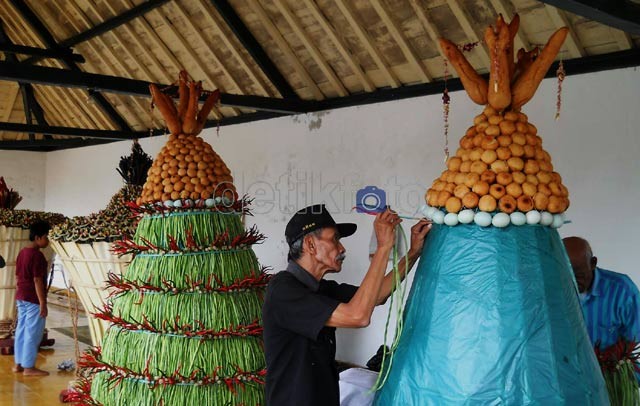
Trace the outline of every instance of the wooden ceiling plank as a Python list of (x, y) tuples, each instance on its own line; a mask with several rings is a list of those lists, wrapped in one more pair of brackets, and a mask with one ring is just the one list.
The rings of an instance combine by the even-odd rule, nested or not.
[(411, 64), (423, 83), (432, 81), (432, 78), (430, 74), (415, 51), (402, 33), (402, 29), (385, 7), (380, 0), (370, 0), (370, 3), (376, 12), (385, 24), (387, 29), (401, 50), (408, 62)]
[[(509, 21), (513, 18), (513, 14), (511, 10), (507, 7), (505, 0), (490, 0), (491, 4), (496, 12), (502, 15), (504, 19)], [(517, 54), (517, 51), (522, 48), (526, 51), (530, 49), (531, 45), (525, 37), (519, 29), (514, 39), (514, 46), (515, 44), (514, 54)]]
[[(125, 65), (123, 61), (106, 42), (103, 36), (99, 36), (90, 41), (86, 41), (85, 44), (91, 47), (93, 53), (103, 63), (110, 68), (110, 74), (119, 75), (123, 72), (130, 77), (134, 76), (132, 71)], [(127, 109), (128, 114), (137, 121), (137, 125), (143, 127), (148, 127), (149, 123), (145, 121), (144, 117), (149, 117), (151, 122), (151, 126), (161, 126), (161, 123), (152, 115), (148, 113), (148, 107), (136, 99), (132, 99), (132, 104), (142, 112), (142, 118), (121, 96), (116, 97), (123, 107)], [(91, 21), (81, 9), (74, 2), (70, 2), (76, 15), (79, 16), (86, 29), (90, 29), (92, 25)], [(133, 55), (117, 33), (112, 31), (111, 33), (122, 48), (137, 65), (139, 67), (143, 66), (139, 62), (137, 57)], [(95, 15), (104, 21), (104, 19), (97, 10), (91, 4), (90, 6)], [(104, 51), (109, 55), (105, 58), (104, 53), (99, 50), (94, 44), (94, 42), (99, 43)], [(110, 61), (114, 61), (119, 67), (119, 72)], [(73, 17), (67, 14), (67, 20), (72, 21)], [(78, 31), (82, 31), (83, 28), (79, 27), (74, 21)], [(145, 67), (141, 70), (147, 74), (148, 69)], [(63, 8), (61, 11), (66, 12)]]
[[(431, 41), (437, 44), (441, 36), (439, 33), (437, 28), (428, 15), (418, 0), (410, 0), (410, 3), (416, 15), (421, 23), (423, 28), (429, 37)], [(439, 45), (436, 45), (436, 47), (441, 57), (446, 60), (447, 58)]]
[(634, 48), (635, 46), (629, 34), (621, 30), (614, 28), (610, 28), (614, 38), (619, 47), (620, 50), (626, 50)]
[(363, 29), (361, 25), (356, 19), (351, 5), (343, 0), (335, 0), (341, 12), (367, 51), (373, 59), (379, 69), (383, 71), (387, 79), (388, 85), (394, 88), (398, 88), (401, 84), (396, 75), (391, 70), (384, 60), (382, 55), (379, 50), (375, 47), (369, 34)]
[[(20, 92), (20, 87), (16, 84), (11, 83), (12, 89), (6, 94), (7, 100), (4, 107), (3, 114), (0, 116), (0, 120), (4, 122), (8, 121), (14, 109), (15, 104), (17, 99)], [(0, 140), (4, 139), (5, 132), (0, 132)]]
[(557, 28), (564, 26), (569, 27), (569, 33), (565, 41), (564, 46), (568, 51), (571, 58), (574, 58), (586, 56), (586, 53), (581, 43), (568, 19), (563, 11), (555, 7), (548, 5), (544, 5), (545, 9), (553, 24)]
[(349, 94), (349, 92), (338, 77), (333, 69), (328, 63), (299, 22), (298, 18), (294, 15), (286, 4), (281, 0), (273, 0), (278, 9), (294, 32), (299, 38), (325, 76), (339, 96), (345, 96)]
[(5, 103), (3, 114), (0, 117), (0, 121), (8, 121), (9, 118), (12, 112), (19, 94), (20, 92), (20, 88), (16, 83), (14, 87), (12, 83), (12, 87), (11, 91), (6, 94), (7, 103)]
[[(59, 44), (45, 25), (41, 20), (40, 16), (35, 13), (25, 0), (9, 0), (13, 6), (17, 9), (24, 20), (27, 21), (33, 32), (35, 32), (48, 48), (58, 48)], [(103, 95), (98, 92), (96, 92), (89, 95), (119, 128), (125, 130), (131, 130), (127, 121), (123, 119), (117, 111)], [(75, 71), (82, 71), (77, 64), (68, 58), (63, 58), (62, 60), (66, 68)]]
[[(178, 13), (188, 25), (191, 30), (196, 36), (200, 42), (209, 52), (213, 56), (213, 60), (219, 67), (222, 72), (229, 80), (233, 86), (234, 89), (240, 94), (246, 94), (246, 93), (230, 71), (229, 71), (227, 67), (217, 55), (216, 52), (210, 44), (204, 37), (201, 30), (196, 27), (184, 8), (177, 1), (170, 4), (179, 11)], [(221, 89), (221, 91), (229, 92), (230, 89)]]
[(274, 41), (281, 52), (284, 54), (307, 87), (311, 92), (316, 100), (321, 100), (325, 98), (323, 93), (309, 74), (287, 42), (273, 23), (260, 3), (256, 0), (249, 0), (247, 1), (263, 26)]
[[(75, 100), (80, 109), (86, 113), (89, 117), (87, 122), (87, 117), (82, 117), (82, 120), (76, 120), (79, 121), (83, 121), (94, 127), (115, 129), (116, 127), (108, 115), (101, 109), (91, 106), (94, 111), (86, 110), (87, 100), (90, 97), (87, 93), (87, 98), (84, 100), (80, 99), (75, 93), (72, 93), (71, 99)], [(60, 8), (57, 2), (52, 3), (56, 8), (57, 12), (65, 16), (70, 23), (75, 26), (75, 21), (65, 10)], [(56, 94), (60, 93), (63, 95), (62, 100), (69, 96), (69, 93), (63, 89), (55, 89)], [(56, 18), (51, 16), (49, 8), (43, 7), (41, 12), (48, 14), (48, 18)], [(60, 68), (61, 64), (54, 64), (52, 60), (42, 66), (56, 66)], [(94, 69), (91, 62), (87, 61), (85, 64), (85, 68)], [(77, 26), (75, 30), (80, 30)], [(90, 43), (86, 44), (93, 47)], [(39, 43), (40, 39), (36, 39)]]
[(470, 40), (472, 42), (479, 42), (481, 46), (476, 47), (478, 53), (484, 67), (488, 70), (490, 66), (490, 59), (489, 54), (483, 41), (476, 32), (471, 21), (470, 21), (459, 0), (449, 0), (447, 3), (466, 35)]
[[(177, 79), (177, 73), (183, 69), (183, 65), (177, 59), (173, 53), (150, 25), (144, 16), (133, 21), (137, 23), (142, 30), (153, 43), (158, 50), (163, 54), (166, 61), (170, 62), (175, 70), (176, 74), (172, 75), (163, 68), (164, 64), (160, 63), (159, 67), (166, 76), (166, 80), (171, 83), (175, 82)], [(216, 119), (220, 119), (224, 116), (220, 112), (217, 107), (213, 107), (212, 113)], [(122, 4), (128, 7), (132, 7), (133, 5), (130, 0), (121, 0)], [(162, 125), (160, 127), (164, 128), (166, 126)]]
[[(22, 26), (21, 28), (10, 25), (7, 28), (13, 33), (13, 37), (19, 39), (23, 43), (35, 43), (40, 46), (44, 46), (40, 38), (33, 34), (33, 32), (25, 26), (22, 18), (17, 13), (17, 12), (7, 5), (7, 8), (3, 10), (3, 14), (6, 15), (13, 14), (11, 21), (16, 22)], [(52, 88), (50, 91), (50, 97), (54, 98), (62, 105), (67, 105), (69, 102), (64, 100), (75, 100), (84, 110), (84, 105), (87, 101), (79, 101), (75, 99), (75, 95), (70, 95), (63, 89)], [(80, 119), (76, 121), (83, 121), (83, 125), (88, 126), (94, 126), (97, 124), (83, 115), (79, 114)], [(105, 113), (99, 110), (103, 114), (103, 118), (112, 126), (113, 125), (107, 118)], [(65, 109), (65, 112), (69, 111), (71, 109)], [(1, 8), (4, 3), (0, 3)], [(61, 63), (58, 63), (58, 67), (60, 67)]]
[(356, 58), (348, 49), (347, 45), (340, 35), (339, 36), (332, 25), (331, 25), (314, 0), (303, 0), (306, 7), (310, 10), (314, 17), (333, 43), (354, 74), (359, 80), (365, 91), (370, 92), (375, 90), (375, 87), (373, 83), (364, 71), (356, 59)]
[[(203, 78), (209, 82), (209, 85), (217, 89), (218, 86), (212, 76), (204, 68), (206, 65), (180, 33), (168, 19), (161, 10), (155, 10), (155, 14), (159, 17), (165, 26), (173, 35), (178, 41), (181, 46), (189, 55), (195, 63)], [(230, 109), (234, 115), (239, 115), (240, 111), (235, 108)], [(222, 116), (220, 112), (215, 112), (216, 119)]]
[[(116, 42), (127, 55), (146, 77), (150, 81), (155, 81), (157, 80), (147, 66), (141, 62), (137, 56), (132, 52), (131, 47), (127, 45), (121, 35), (119, 35), (117, 31), (113, 30), (109, 32)], [(134, 98), (133, 103), (145, 114), (141, 117), (136, 114), (135, 116), (138, 121), (140, 126), (145, 127), (157, 127), (163, 124), (151, 114), (149, 114), (149, 109), (141, 101)], [(124, 64), (121, 57), (117, 57), (111, 47), (108, 47), (103, 38), (99, 38), (102, 44), (108, 51), (112, 58), (116, 60), (121, 68), (121, 72), (124, 72), (127, 76), (131, 77), (135, 76), (129, 67)], [(103, 22), (109, 19), (102, 16), (99, 10), (92, 4), (88, 2), (90, 10)], [(86, 18), (85, 20), (85, 24), (91, 24)], [(143, 117), (148, 117), (150, 121), (146, 121)], [(114, 74), (119, 74), (115, 70)]]
[(235, 44), (232, 43), (228, 35), (221, 29), (220, 24), (215, 18), (209, 2), (205, 2), (205, 0), (197, 0), (196, 4), (198, 5), (201, 11), (209, 23), (211, 28), (217, 33), (226, 47), (239, 63), (241, 67), (251, 80), (259, 89), (263, 96), (271, 96), (272, 94), (264, 81), (248, 62), (246, 58), (239, 51), (239, 47)]

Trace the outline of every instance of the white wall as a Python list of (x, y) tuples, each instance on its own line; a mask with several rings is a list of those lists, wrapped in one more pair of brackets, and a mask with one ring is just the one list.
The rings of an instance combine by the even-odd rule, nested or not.
[(8, 187), (14, 189), (22, 196), (22, 200), (16, 208), (19, 209), (27, 209), (40, 211), (44, 209), (45, 193), (45, 176), (46, 154), (38, 152), (8, 151), (0, 151), (0, 176), (4, 177)]
[[(356, 190), (370, 183), (388, 190), (390, 205), (404, 214), (413, 214), (430, 182), (444, 169), (441, 95), (425, 97), (251, 123), (222, 128), (219, 138), (213, 128), (203, 134), (232, 169), (238, 189), (255, 197), (254, 217), (248, 219), (248, 226), (254, 221), (269, 240), (255, 248), (261, 262), (278, 270), (285, 266), (286, 250), (283, 235), (285, 223), (296, 208), (324, 201), (338, 221), (358, 222), (360, 232), (344, 241), (349, 255), (339, 280), (354, 283), (361, 281), (368, 263), (368, 249), (372, 217), (350, 213)], [(554, 122), (556, 98), (554, 80), (546, 80), (525, 110), (544, 138), (544, 144), (571, 193), (572, 205), (567, 215), (574, 222), (561, 229), (562, 236), (577, 234), (590, 240), (602, 266), (629, 274), (640, 285), (640, 271), (637, 267), (640, 220), (636, 207), (640, 197), (640, 71), (630, 69), (567, 77), (564, 85), (562, 118)], [(46, 154), (46, 209), (71, 215), (86, 214), (104, 207), (121, 182), (115, 170), (119, 157), (129, 152), (130, 144), (124, 142)], [(382, 307), (375, 312), (370, 328), (362, 330), (346, 330), (339, 333), (338, 358), (363, 364), (373, 355), (381, 342), (387, 310)], [(463, 92), (452, 94), (450, 148), (455, 151), (457, 141), (481, 109), (470, 102)], [(158, 138), (141, 142), (144, 149), (155, 157), (164, 140)]]

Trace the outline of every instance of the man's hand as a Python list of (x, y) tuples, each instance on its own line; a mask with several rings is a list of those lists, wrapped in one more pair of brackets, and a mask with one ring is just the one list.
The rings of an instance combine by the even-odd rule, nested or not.
[(395, 226), (402, 221), (397, 214), (389, 209), (387, 209), (383, 212), (378, 214), (374, 222), (374, 229), (376, 236), (378, 249), (383, 248), (388, 248), (393, 246), (395, 242)]
[(431, 228), (431, 222), (425, 219), (422, 219), (411, 228), (410, 245), (408, 254), (410, 257), (421, 254), (425, 239)]
[(46, 304), (41, 304), (40, 307), (40, 317), (45, 318), (48, 316), (48, 309)]

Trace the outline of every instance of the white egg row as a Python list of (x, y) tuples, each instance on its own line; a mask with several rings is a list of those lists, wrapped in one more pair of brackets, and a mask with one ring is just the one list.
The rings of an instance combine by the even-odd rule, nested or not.
[(162, 205), (167, 208), (184, 208), (203, 207), (212, 208), (219, 205), (231, 206), (233, 203), (233, 201), (225, 197), (214, 197), (216, 198), (203, 199), (199, 199), (195, 200), (189, 199), (180, 200), (180, 199), (174, 201), (170, 200), (167, 200), (163, 202), (157, 202), (156, 205)]
[(500, 228), (506, 227), (510, 224), (517, 226), (528, 225), (538, 225), (549, 226), (553, 228), (560, 228), (565, 222), (566, 218), (564, 213), (558, 214), (552, 214), (546, 211), (541, 211), (533, 210), (526, 213), (518, 212), (517, 211), (510, 214), (500, 212), (493, 214), (482, 211), (476, 211), (469, 209), (462, 210), (458, 213), (446, 213), (438, 208), (425, 205), (423, 205), (420, 210), (425, 217), (437, 224), (444, 224), (450, 226), (455, 226), (459, 224), (469, 224), (474, 223), (479, 226), (484, 227), (492, 226)]

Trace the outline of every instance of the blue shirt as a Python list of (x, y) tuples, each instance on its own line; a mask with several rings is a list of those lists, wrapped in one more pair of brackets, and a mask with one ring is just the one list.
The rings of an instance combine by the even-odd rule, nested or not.
[(627, 275), (606, 270), (596, 267), (594, 274), (594, 279), (590, 291), (580, 297), (584, 318), (589, 336), (593, 344), (600, 343), (600, 348), (604, 349), (616, 343), (620, 337), (637, 342), (640, 338), (640, 291)]

